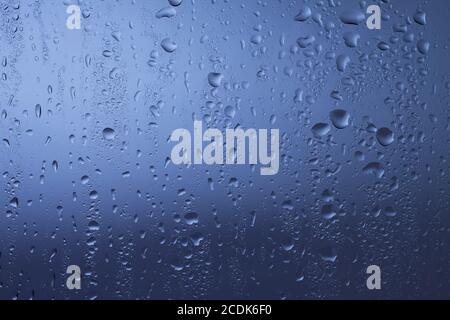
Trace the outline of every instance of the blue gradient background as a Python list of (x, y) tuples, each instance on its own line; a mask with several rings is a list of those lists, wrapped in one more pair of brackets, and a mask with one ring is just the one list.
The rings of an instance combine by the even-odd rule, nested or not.
[[(0, 299), (337, 299), (450, 298), (450, 179), (449, 150), (450, 127), (449, 2), (444, 0), (340, 1), (286, 1), (184, 0), (173, 18), (156, 19), (156, 12), (169, 4), (166, 0), (80, 1), (38, 1), (0, 0), (0, 110), (1, 165), (0, 266)], [(277, 176), (260, 176), (258, 166), (175, 166), (168, 160), (173, 144), (167, 141), (172, 131), (178, 128), (193, 130), (193, 119), (203, 120), (205, 127), (279, 128), (281, 132), (281, 168)], [(338, 16), (347, 9), (364, 10), (370, 4), (380, 4), (383, 13), (382, 30), (369, 31), (364, 22), (357, 26), (343, 25)], [(329, 112), (339, 107), (351, 114), (351, 124), (341, 131), (333, 127), (327, 137), (315, 138), (310, 129), (318, 122), (330, 123)], [(82, 30), (66, 29), (66, 5), (77, 2), (83, 11)], [(76, 263), (83, 271), (82, 290), (72, 292), (66, 288), (66, 267)], [(369, 291), (366, 287), (366, 267), (379, 264), (382, 271), (382, 291)], [(394, 143), (386, 147), (379, 144), (369, 125), (391, 128), (395, 135)], [(346, 47), (342, 36), (351, 30), (361, 36), (357, 49)], [(303, 22), (293, 20), (303, 6), (308, 4), (316, 18)], [(212, 89), (207, 79), (210, 72), (220, 72), (225, 77), (220, 88)], [(346, 53), (352, 61), (343, 73), (336, 69), (336, 56)], [(164, 52), (159, 43), (168, 36), (178, 44), (174, 53)], [(362, 169), (375, 161), (385, 168), (381, 178)], [(333, 219), (325, 219), (320, 212), (328, 199), (337, 214)], [(309, 48), (299, 48), (296, 39), (313, 34), (316, 40)], [(418, 9), (427, 13), (427, 25), (421, 26), (412, 19)], [(405, 33), (393, 31), (396, 24), (403, 24), (414, 37), (412, 42), (405, 41)], [(425, 55), (417, 51), (417, 42), (423, 39), (430, 42), (430, 51)], [(183, 218), (188, 211), (198, 213), (198, 224), (188, 225)], [(114, 128), (115, 140), (104, 140), (103, 128)], [(225, 115), (227, 105), (235, 109), (235, 117)], [(342, 101), (331, 98), (331, 91), (339, 91)], [(378, 49), (380, 40), (389, 44), (389, 50)], [(35, 116), (35, 105), (41, 105), (42, 117)], [(332, 194), (332, 199), (322, 197), (326, 189)], [(293, 99), (301, 90), (303, 99)]]

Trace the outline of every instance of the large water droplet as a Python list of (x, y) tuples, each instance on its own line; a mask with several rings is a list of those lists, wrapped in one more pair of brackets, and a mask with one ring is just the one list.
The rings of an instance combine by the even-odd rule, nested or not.
[(370, 163), (363, 168), (363, 172), (366, 174), (373, 174), (379, 179), (383, 177), (385, 171), (383, 167), (380, 163), (376, 162), (371, 162), (373, 163)]
[(234, 118), (236, 113), (236, 108), (233, 106), (230, 105), (225, 108), (225, 115), (230, 118)]
[(345, 110), (339, 109), (335, 109), (337, 110), (333, 110), (330, 114), (330, 118), (334, 126), (338, 129), (343, 129), (347, 127), (348, 127), (349, 123), (350, 117), (349, 113)]
[(422, 11), (417, 11), (415, 15), (414, 16), (414, 20), (417, 24), (422, 25), (426, 25), (426, 13)]
[(344, 24), (348, 24), (357, 25), (366, 20), (364, 13), (358, 10), (347, 10), (349, 11), (345, 11), (340, 15), (340, 19)]
[(18, 208), (19, 204), (19, 201), (17, 197), (14, 197), (14, 198), (9, 201), (11, 202), (9, 202), (11, 207), (16, 208)]
[(347, 46), (352, 48), (357, 47), (360, 37), (361, 36), (357, 33), (353, 32), (348, 32), (343, 35), (343, 36), (345, 43)]
[(188, 225), (191, 225), (198, 224), (198, 214), (194, 212), (188, 212), (190, 213), (186, 213), (184, 216), (185, 223)]
[(190, 238), (193, 245), (196, 246), (200, 246), (201, 242), (204, 240), (204, 236), (199, 232), (195, 232), (197, 233), (192, 234)]
[(376, 134), (378, 142), (382, 145), (384, 146), (388, 146), (394, 142), (394, 133), (388, 128), (381, 128), (377, 130), (377, 134)]
[(428, 41), (424, 40), (419, 40), (417, 44), (417, 48), (420, 53), (424, 55), (426, 55), (428, 52), (430, 47), (430, 43)]
[(324, 123), (317, 123), (312, 127), (312, 131), (313, 135), (317, 138), (320, 138), (325, 136), (330, 132), (331, 128), (332, 127), (328, 124)]
[(165, 7), (158, 11), (155, 16), (160, 19), (161, 18), (170, 18), (176, 15), (176, 9), (172, 7)]
[(308, 20), (311, 16), (312, 13), (310, 8), (307, 6), (303, 6), (305, 7), (301, 8), (300, 12), (296, 15), (294, 19), (297, 21), (301, 21), (302, 22)]
[(217, 73), (213, 72), (214, 73), (210, 73), (209, 72), (208, 79), (209, 84), (213, 87), (218, 87), (220, 86), (223, 79), (223, 75), (221, 73)]
[(346, 55), (342, 54), (344, 55), (339, 55), (336, 60), (336, 63), (338, 71), (343, 72), (345, 71), (347, 67), (350, 62), (350, 57)]

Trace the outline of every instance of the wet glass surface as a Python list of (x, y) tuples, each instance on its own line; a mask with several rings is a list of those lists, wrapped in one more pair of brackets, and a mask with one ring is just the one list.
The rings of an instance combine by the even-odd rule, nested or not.
[[(343, 1), (128, 0), (38, 1), (0, 0), (0, 131), (1, 147), (0, 286), (1, 299), (221, 299), (450, 298), (450, 147), (449, 1), (386, 1)], [(246, 164), (218, 163), (175, 164), (172, 151), (176, 143), (169, 138), (176, 129), (184, 128), (194, 136), (194, 121), (201, 121), (204, 130), (217, 128), (225, 136), (226, 129), (279, 129), (279, 169), (263, 176), (260, 153), (252, 164), (250, 146), (245, 147)], [(368, 290), (366, 269), (373, 264), (381, 268), (381, 290)], [(74, 264), (81, 269), (81, 290), (67, 288), (67, 268)], [(380, 29), (369, 29), (371, 14), (366, 10), (373, 3), (381, 8)], [(66, 12), (72, 3), (81, 9), (77, 29), (77, 10)], [(193, 146), (192, 158), (200, 151)]]

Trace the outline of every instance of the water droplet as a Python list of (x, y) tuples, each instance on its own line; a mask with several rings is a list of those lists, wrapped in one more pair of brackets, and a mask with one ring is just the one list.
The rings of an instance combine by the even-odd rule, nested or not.
[(35, 114), (37, 118), (41, 118), (42, 113), (42, 109), (40, 104), (37, 104), (35, 107)]
[(177, 44), (172, 40), (170, 38), (166, 38), (161, 41), (161, 46), (166, 52), (170, 53), (174, 52), (177, 48)]
[(334, 206), (331, 204), (326, 204), (328, 205), (324, 205), (321, 210), (321, 214), (323, 218), (328, 220), (331, 219), (336, 216), (336, 211), (335, 213)]
[(253, 36), (252, 36), (250, 41), (254, 44), (257, 45), (261, 43), (262, 41), (262, 36), (260, 35), (255, 35)]
[(165, 7), (158, 11), (155, 16), (160, 19), (161, 18), (170, 18), (175, 16), (176, 14), (176, 9), (172, 7)]
[(312, 13), (310, 8), (311, 7), (305, 6), (299, 10), (301, 11), (296, 15), (294, 19), (297, 21), (298, 21), (302, 22), (307, 20), (311, 17)]
[(320, 138), (325, 136), (330, 132), (331, 128), (332, 127), (328, 124), (324, 123), (317, 123), (312, 127), (312, 131), (313, 135), (317, 138)]
[(234, 117), (236, 113), (236, 108), (233, 106), (227, 106), (225, 109), (225, 113), (227, 117), (231, 118), (235, 118)]
[(290, 251), (294, 248), (294, 244), (292, 240), (293, 239), (287, 238), (289, 239), (284, 239), (281, 244), (281, 248), (285, 251)]
[(357, 25), (366, 20), (364, 13), (358, 10), (347, 10), (349, 11), (345, 11), (340, 15), (340, 19), (344, 24), (348, 24)]
[(383, 177), (385, 171), (382, 165), (378, 162), (371, 162), (363, 168), (363, 172), (366, 174), (371, 174), (375, 175), (379, 179)]
[(428, 54), (428, 52), (430, 48), (430, 43), (428, 41), (424, 40), (419, 40), (417, 44), (417, 48), (420, 53), (424, 55)]
[(203, 235), (199, 232), (195, 232), (197, 233), (192, 234), (190, 238), (194, 246), (200, 246), (201, 243), (204, 239)]
[(19, 201), (17, 197), (13, 197), (15, 198), (11, 199), (9, 203), (11, 207), (16, 208), (20, 207), (19, 206)]
[(328, 262), (335, 262), (337, 258), (337, 255), (334, 248), (329, 246), (325, 246), (327, 247), (323, 247), (319, 250), (319, 254), (322, 260)]
[(88, 223), (88, 227), (89, 231), (93, 232), (94, 231), (98, 231), (100, 228), (100, 226), (98, 222), (93, 220)]
[(213, 87), (217, 87), (221, 86), (221, 83), (223, 79), (223, 75), (221, 73), (217, 73), (213, 72), (208, 74), (208, 81), (211, 86)]
[(113, 129), (109, 128), (105, 128), (103, 131), (103, 136), (105, 140), (114, 140), (115, 138), (115, 131)]
[(353, 32), (346, 32), (343, 37), (346, 45), (351, 48), (357, 47), (360, 37), (361, 36), (357, 33)]
[(386, 51), (390, 49), (390, 47), (386, 42), (382, 41), (378, 43), (377, 47), (382, 51)]
[(188, 225), (191, 225), (198, 224), (199, 220), (197, 219), (199, 218), (197, 213), (193, 212), (188, 212), (190, 213), (186, 213), (184, 216), (185, 223)]
[(347, 55), (339, 55), (336, 60), (336, 63), (338, 71), (343, 72), (345, 71), (347, 67), (350, 62), (350, 57)]
[(339, 109), (335, 109), (337, 110), (333, 110), (330, 114), (330, 118), (334, 126), (338, 129), (343, 129), (347, 127), (348, 127), (349, 123), (350, 117), (349, 113), (345, 110)]
[(422, 11), (417, 11), (414, 16), (414, 20), (417, 24), (422, 25), (426, 25), (426, 13)]
[(298, 38), (297, 40), (297, 44), (298, 44), (300, 48), (306, 48), (311, 45), (315, 42), (315, 37), (311, 35), (310, 36), (302, 37)]
[(329, 190), (327, 189), (323, 191), (322, 196), (322, 200), (325, 202), (332, 202), (334, 199), (332, 192)]
[(117, 41), (120, 42), (122, 37), (121, 32), (115, 31), (111, 33), (112, 37)]
[(92, 200), (94, 200), (98, 199), (98, 193), (96, 191), (92, 191), (91, 193), (90, 191), (89, 198)]
[(294, 210), (294, 207), (291, 200), (287, 200), (282, 203), (282, 208), (290, 211)]
[(57, 172), (59, 167), (58, 163), (55, 159), (52, 163), (52, 168), (53, 168), (55, 172)]
[(179, 6), (182, 2), (184, 0), (168, 0), (169, 4), (173, 6)]
[(377, 130), (377, 134), (376, 134), (378, 142), (383, 146), (387, 146), (391, 145), (394, 141), (394, 134), (390, 129), (386, 128), (381, 128)]
[(386, 207), (383, 211), (384, 214), (389, 217), (393, 217), (397, 215), (397, 214), (396, 210), (392, 207), (388, 206), (389, 207)]

